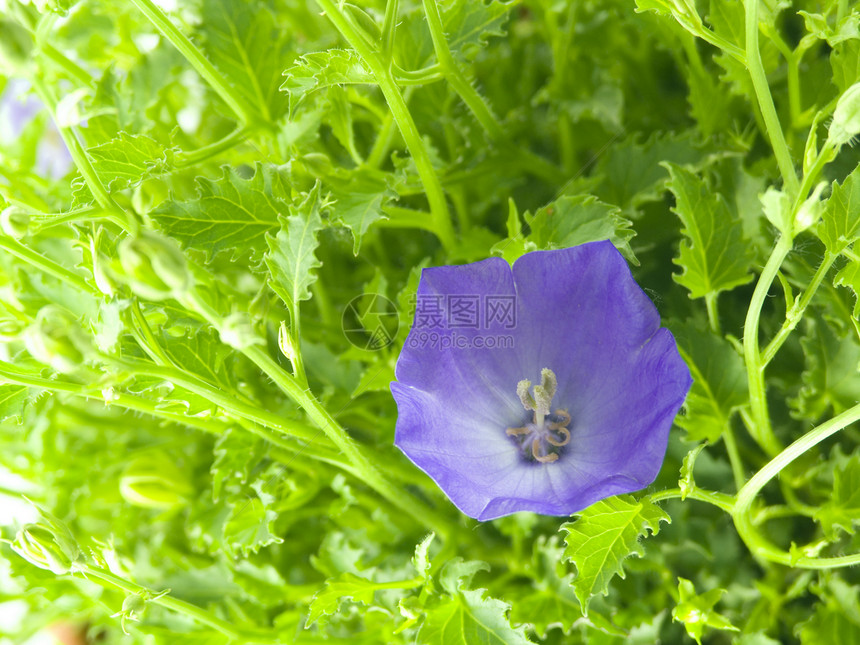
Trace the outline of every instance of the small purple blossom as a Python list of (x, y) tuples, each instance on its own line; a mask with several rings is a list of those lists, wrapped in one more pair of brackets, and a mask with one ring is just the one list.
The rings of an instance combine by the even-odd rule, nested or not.
[[(654, 481), (665, 455), (669, 431), (691, 385), (691, 376), (668, 329), (661, 328), (657, 309), (634, 280), (624, 259), (608, 240), (560, 250), (531, 252), (518, 259), (512, 268), (500, 257), (465, 265), (424, 269), (417, 292), (418, 305), (427, 300), (442, 311), (432, 331), (421, 327), (419, 311), (399, 359), (391, 389), (398, 406), (395, 444), (436, 482), (462, 512), (479, 520), (488, 520), (523, 510), (550, 515), (570, 515), (606, 497), (642, 489)], [(479, 325), (455, 329), (459, 343), (447, 343), (452, 302), (463, 296), (479, 296)], [(488, 301), (510, 301), (515, 309), (506, 317), (492, 316)], [(512, 337), (513, 343), (488, 343), (489, 338)]]
[[(29, 83), (18, 79), (13, 79), (7, 85), (5, 90), (0, 97), (0, 143), (14, 143), (22, 134), (26, 126), (45, 108), (39, 99), (29, 92)], [(55, 180), (64, 177), (72, 167), (71, 155), (52, 121), (45, 129), (42, 139), (39, 143), (36, 151), (35, 168), (39, 175)]]

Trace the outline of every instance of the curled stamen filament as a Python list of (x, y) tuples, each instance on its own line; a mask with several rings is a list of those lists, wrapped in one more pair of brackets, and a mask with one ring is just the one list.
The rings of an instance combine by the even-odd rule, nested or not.
[(570, 424), (571, 418), (567, 410), (561, 409), (557, 409), (555, 412), (556, 415), (562, 417), (562, 421), (548, 423), (549, 430), (558, 430), (564, 428)]
[(558, 454), (554, 453), (550, 453), (546, 455), (540, 455), (540, 439), (536, 438), (532, 443), (532, 452), (533, 456), (538, 462), (545, 463), (550, 463), (556, 461), (558, 458)]
[(571, 435), (569, 430), (565, 427), (559, 427), (557, 428), (553, 428), (553, 430), (561, 435), (563, 439), (558, 440), (551, 434), (546, 434), (546, 440), (554, 446), (559, 447), (567, 445), (571, 439)]
[(516, 428), (508, 428), (505, 433), (509, 436), (514, 436), (519, 435), (526, 434), (531, 431), (526, 427), (520, 427)]

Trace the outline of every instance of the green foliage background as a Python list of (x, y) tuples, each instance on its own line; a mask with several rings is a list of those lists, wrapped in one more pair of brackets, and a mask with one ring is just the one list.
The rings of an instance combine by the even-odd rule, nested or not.
[[(849, 0), (635, 0), (441, 0), (307, 0), (131, 0), (1, 0), (0, 86), (7, 111), (22, 88), (44, 106), (17, 135), (0, 137), (0, 459), (4, 472), (0, 508), (25, 495), (34, 505), (6, 518), (0, 548), (0, 642), (17, 643), (63, 623), (100, 643), (683, 643), (851, 643), (860, 641), (860, 538), (860, 371), (860, 251), (860, 156), (849, 140), (860, 128), (860, 7)], [(396, 409), (387, 387), (407, 330), (420, 268), (571, 246), (601, 238), (617, 244), (672, 331), (695, 379), (657, 482), (642, 493), (603, 500), (571, 520), (523, 514), (480, 524), (463, 517), (436, 487), (392, 446)], [(374, 352), (351, 345), (341, 331), (341, 313), (354, 296), (383, 293), (398, 304), (401, 327), (392, 345)], [(61, 156), (60, 136), (74, 161), (65, 177), (47, 174), (38, 147)]]

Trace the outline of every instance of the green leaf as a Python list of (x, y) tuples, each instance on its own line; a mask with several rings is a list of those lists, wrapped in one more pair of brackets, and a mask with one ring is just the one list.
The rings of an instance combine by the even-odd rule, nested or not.
[(669, 188), (677, 198), (674, 211), (679, 217), (684, 227), (681, 232), (687, 237), (681, 243), (678, 257), (673, 261), (684, 269), (682, 273), (673, 275), (674, 279), (689, 290), (691, 298), (698, 298), (709, 294), (731, 289), (749, 282), (752, 278), (750, 271), (753, 260), (749, 245), (743, 237), (743, 225), (739, 218), (735, 218), (723, 197), (714, 193), (705, 180), (701, 179), (688, 170), (671, 163), (663, 163), (670, 173)]
[(509, 2), (505, 3), (497, 0), (452, 0), (441, 5), (441, 16), (444, 30), (451, 53), (465, 60), (472, 60), (491, 37), (504, 36), (503, 26), (511, 9), (515, 3)]
[(814, 518), (821, 523), (822, 527), (829, 539), (834, 539), (838, 538), (836, 527), (850, 534), (854, 535), (856, 526), (860, 524), (860, 455), (855, 454), (841, 467), (837, 467), (834, 472), (834, 488), (831, 497), (815, 511)]
[(265, 260), (272, 277), (270, 286), (283, 300), (293, 315), (300, 301), (310, 298), (310, 287), (317, 278), (313, 270), (323, 266), (314, 254), (318, 245), (317, 234), (323, 225), (319, 210), (325, 206), (320, 197), (320, 186), (318, 182), (301, 204), (289, 208), (289, 216), (279, 218), (280, 229), (276, 236), (267, 238), (269, 251), (266, 255)]
[(835, 285), (849, 288), (854, 292), (855, 302), (852, 312), (853, 318), (860, 319), (860, 260), (850, 260), (836, 275), (833, 281)]
[(205, 43), (204, 48), (209, 58), (243, 100), (266, 120), (275, 121), (286, 112), (286, 98), (278, 90), (284, 65), (291, 56), (289, 31), (278, 25), (268, 3), (250, 0), (204, 0), (201, 10), (206, 18), (201, 22), (200, 31)]
[[(91, 147), (87, 151), (97, 175), (111, 194), (134, 187), (148, 177), (159, 175), (169, 171), (173, 164), (173, 149), (169, 149), (150, 137), (142, 134), (131, 134), (123, 131), (118, 133), (118, 137), (103, 144)], [(73, 197), (76, 204), (87, 204), (93, 201), (93, 196), (84, 180), (80, 178), (74, 181)]]
[(288, 93), (290, 114), (292, 114), (297, 106), (312, 93), (337, 85), (366, 84), (375, 84), (375, 78), (355, 50), (330, 49), (322, 52), (306, 54), (284, 72), (286, 79), (280, 86), (281, 91)]
[(589, 242), (609, 239), (630, 261), (637, 262), (628, 241), (635, 235), (630, 222), (622, 216), (619, 208), (601, 202), (591, 195), (577, 195), (575, 196), (564, 196), (538, 210), (534, 215), (527, 213), (523, 216), (532, 230), (527, 240), (542, 249), (566, 248)]
[(209, 262), (220, 252), (229, 252), (232, 258), (250, 256), (252, 261), (259, 258), (263, 251), (265, 235), (277, 227), (279, 218), (287, 209), (288, 190), (282, 177), (274, 167), (258, 163), (253, 178), (245, 179), (233, 168), (225, 167), (221, 178), (215, 181), (201, 177), (197, 179), (198, 197), (186, 202), (168, 201), (151, 213), (163, 232), (177, 240), (183, 248), (202, 251)]
[(440, 576), (443, 588), (449, 592), (439, 603), (427, 609), (425, 621), (419, 633), (419, 642), (429, 645), (471, 645), (475, 643), (521, 645), (529, 643), (522, 627), (516, 629), (511, 626), (507, 616), (510, 606), (502, 601), (486, 596), (486, 590), (470, 590), (471, 579), (478, 571), (489, 569), (485, 562), (473, 561), (465, 562), (460, 558), (455, 558), (446, 565)]
[(29, 390), (27, 386), (13, 385), (0, 385), (0, 422), (10, 418), (20, 419), (25, 406), (29, 399)]
[(332, 200), (331, 217), (351, 230), (354, 238), (353, 253), (358, 256), (360, 248), (362, 237), (373, 223), (381, 219), (387, 219), (383, 213), (382, 209), (396, 194), (383, 182), (357, 172), (350, 175), (349, 181), (343, 182), (331, 183), (332, 191), (331, 196)]
[(672, 328), (683, 357), (691, 370), (693, 384), (684, 404), (685, 414), (677, 417), (675, 422), (687, 431), (688, 441), (701, 441), (716, 442), (721, 436), (728, 424), (733, 411), (746, 403), (748, 396), (746, 373), (742, 358), (728, 342), (693, 322)]
[(429, 579), (431, 562), (430, 563), (429, 548), (436, 534), (430, 533), (417, 545), (412, 560), (412, 564), (420, 576), (426, 580)]
[(225, 524), (223, 537), (225, 550), (234, 557), (240, 553), (246, 556), (257, 552), (263, 547), (273, 544), (282, 544), (284, 540), (273, 533), (272, 524), (277, 517), (277, 513), (267, 507), (262, 498), (259, 496), (251, 498), (241, 497), (236, 501)]
[(566, 532), (564, 558), (574, 563), (578, 573), (573, 583), (574, 590), (585, 615), (591, 597), (597, 593), (607, 594), (609, 582), (616, 574), (624, 579), (623, 561), (632, 555), (643, 556), (645, 551), (639, 541), (640, 536), (658, 533), (660, 521), (671, 522), (670, 518), (662, 509), (647, 498), (638, 501), (630, 495), (620, 495), (597, 502), (579, 514), (579, 518), (574, 522), (563, 524), (560, 528)]
[(849, 245), (860, 237), (860, 164), (848, 176), (841, 185), (834, 182), (832, 194), (828, 200), (822, 215), (822, 222), (819, 227), (818, 234), (830, 252), (835, 254), (840, 253)]
[(328, 580), (322, 590), (316, 593), (311, 602), (306, 627), (310, 626), (337, 612), (342, 600), (348, 598), (366, 605), (372, 604), (376, 585), (373, 581), (348, 572), (340, 575), (336, 578)]
[(688, 635), (700, 644), (705, 627), (709, 627), (720, 630), (739, 631), (730, 621), (712, 609), (726, 591), (725, 589), (713, 589), (701, 595), (696, 594), (695, 587), (690, 581), (683, 578), (679, 578), (678, 590), (680, 598), (672, 613), (673, 621), (683, 622)]
[(801, 340), (805, 361), (805, 368), (802, 375), (802, 385), (797, 396), (789, 400), (793, 413), (797, 417), (818, 421), (831, 406), (836, 415), (857, 403), (857, 394), (860, 390), (860, 344), (853, 333), (841, 336), (823, 321), (806, 317), (807, 332)]

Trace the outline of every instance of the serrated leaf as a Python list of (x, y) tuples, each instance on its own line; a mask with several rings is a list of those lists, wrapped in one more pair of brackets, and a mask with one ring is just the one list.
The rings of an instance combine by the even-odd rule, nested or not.
[(750, 249), (743, 236), (743, 224), (739, 218), (735, 218), (722, 196), (714, 193), (705, 181), (684, 168), (671, 163), (663, 163), (670, 173), (669, 188), (675, 196), (676, 202), (674, 210), (681, 220), (685, 237), (680, 246), (679, 257), (673, 261), (684, 269), (681, 274), (673, 274), (674, 280), (689, 290), (692, 299), (726, 290), (748, 283), (752, 278), (750, 271), (753, 259)]
[(511, 626), (507, 616), (509, 605), (499, 600), (485, 596), (486, 590), (466, 590), (445, 598), (440, 604), (426, 610), (425, 621), (418, 635), (418, 641), (427, 645), (472, 645), (476, 644), (525, 645), (529, 643), (522, 627), (516, 629)]
[[(173, 149), (169, 149), (151, 137), (141, 134), (132, 134), (123, 131), (118, 133), (117, 137), (105, 143), (89, 148), (86, 153), (92, 160), (93, 167), (98, 177), (111, 194), (136, 186), (148, 177), (167, 172), (172, 165)], [(86, 204), (93, 201), (93, 197), (86, 183), (81, 178), (74, 181), (73, 197), (76, 204)]]
[(722, 589), (713, 589), (701, 595), (697, 594), (694, 586), (690, 581), (679, 577), (679, 601), (672, 613), (673, 620), (684, 623), (687, 634), (701, 644), (701, 638), (705, 627), (730, 631), (739, 631), (730, 621), (715, 611), (714, 607), (726, 590)]
[(290, 114), (292, 114), (297, 106), (312, 93), (334, 85), (375, 84), (375, 78), (355, 50), (331, 49), (327, 51), (305, 54), (283, 73), (286, 78), (280, 87), (280, 91), (288, 93)]
[(504, 3), (497, 0), (454, 0), (441, 5), (441, 16), (450, 51), (465, 60), (472, 60), (490, 37), (504, 35), (503, 26), (514, 3)]
[(265, 247), (265, 234), (277, 228), (279, 216), (287, 210), (288, 191), (283, 178), (273, 166), (257, 164), (254, 176), (250, 179), (243, 179), (234, 168), (225, 167), (221, 179), (213, 180), (201, 177), (197, 179), (198, 198), (184, 202), (168, 201), (150, 214), (164, 232), (178, 241), (182, 247), (203, 251), (208, 261), (220, 252), (230, 252), (233, 257), (250, 256), (253, 260), (260, 256)]
[(267, 238), (269, 251), (266, 255), (265, 260), (272, 277), (270, 285), (286, 304), (293, 314), (299, 302), (310, 298), (310, 285), (317, 279), (313, 269), (320, 267), (321, 263), (314, 254), (318, 244), (317, 233), (323, 226), (320, 211), (323, 205), (320, 196), (320, 184), (316, 185), (300, 205), (289, 207), (290, 216), (279, 218), (280, 230), (276, 236)]
[(372, 604), (376, 585), (373, 581), (348, 572), (342, 574), (336, 578), (328, 580), (323, 588), (314, 595), (310, 605), (306, 628), (311, 626), (327, 616), (337, 612), (342, 600), (348, 598), (366, 605)]
[(629, 221), (623, 217), (619, 208), (601, 202), (592, 195), (577, 195), (575, 196), (564, 196), (538, 210), (534, 215), (527, 213), (523, 216), (531, 228), (531, 232), (527, 239), (541, 249), (565, 248), (593, 241), (610, 240), (630, 261), (637, 262), (628, 242), (635, 234)]
[(797, 396), (789, 401), (794, 416), (815, 421), (819, 420), (831, 406), (836, 415), (856, 404), (860, 387), (860, 344), (852, 332), (842, 336), (821, 320), (807, 319), (807, 332), (801, 340), (805, 362), (805, 368), (802, 375), (802, 385)]
[(830, 539), (836, 539), (837, 535), (836, 527), (850, 534), (855, 534), (855, 526), (860, 525), (860, 455), (854, 454), (846, 464), (834, 470), (834, 487), (832, 495), (825, 503), (819, 506), (815, 513), (814, 518), (820, 522), (825, 533)]
[(29, 399), (29, 391), (28, 387), (19, 385), (0, 385), (0, 421), (12, 418), (20, 419), (26, 404)]
[(351, 230), (354, 240), (353, 251), (354, 255), (358, 255), (360, 249), (362, 237), (373, 223), (381, 219), (387, 219), (382, 210), (383, 206), (397, 195), (385, 183), (357, 172), (352, 174), (348, 182), (331, 183), (332, 195), (331, 217)]
[(645, 553), (639, 541), (640, 536), (647, 536), (649, 529), (652, 535), (658, 534), (661, 521), (671, 522), (670, 517), (658, 506), (646, 498), (638, 501), (630, 495), (620, 495), (599, 501), (581, 513), (576, 521), (563, 524), (560, 528), (566, 532), (564, 558), (574, 563), (578, 573), (572, 584), (585, 615), (590, 597), (597, 593), (608, 594), (608, 584), (614, 576), (624, 577), (623, 561), (634, 554), (640, 557)]
[(825, 206), (818, 232), (819, 236), (831, 253), (839, 253), (860, 237), (860, 164), (846, 178), (841, 185), (834, 182), (832, 193)]
[(206, 17), (200, 25), (200, 32), (204, 40), (204, 49), (209, 58), (248, 105), (267, 120), (276, 121), (286, 110), (286, 98), (278, 90), (284, 65), (292, 55), (289, 45), (289, 31), (276, 24), (275, 16), (267, 3), (248, 0), (204, 0), (202, 11)]
[(854, 293), (855, 303), (851, 314), (856, 318), (860, 318), (860, 260), (851, 260), (838, 272), (834, 278), (834, 285), (850, 288)]
[(223, 530), (223, 538), (224, 546), (227, 552), (235, 556), (241, 552), (245, 556), (257, 552), (262, 548), (271, 544), (282, 544), (283, 539), (272, 533), (272, 524), (277, 517), (277, 513), (269, 509), (259, 497), (240, 499), (231, 511)]
[(684, 404), (685, 414), (677, 416), (676, 423), (687, 431), (689, 440), (715, 442), (721, 437), (734, 410), (744, 405), (748, 397), (745, 366), (742, 359), (728, 342), (707, 330), (691, 323), (672, 328), (674, 334), (693, 377), (693, 384)]

